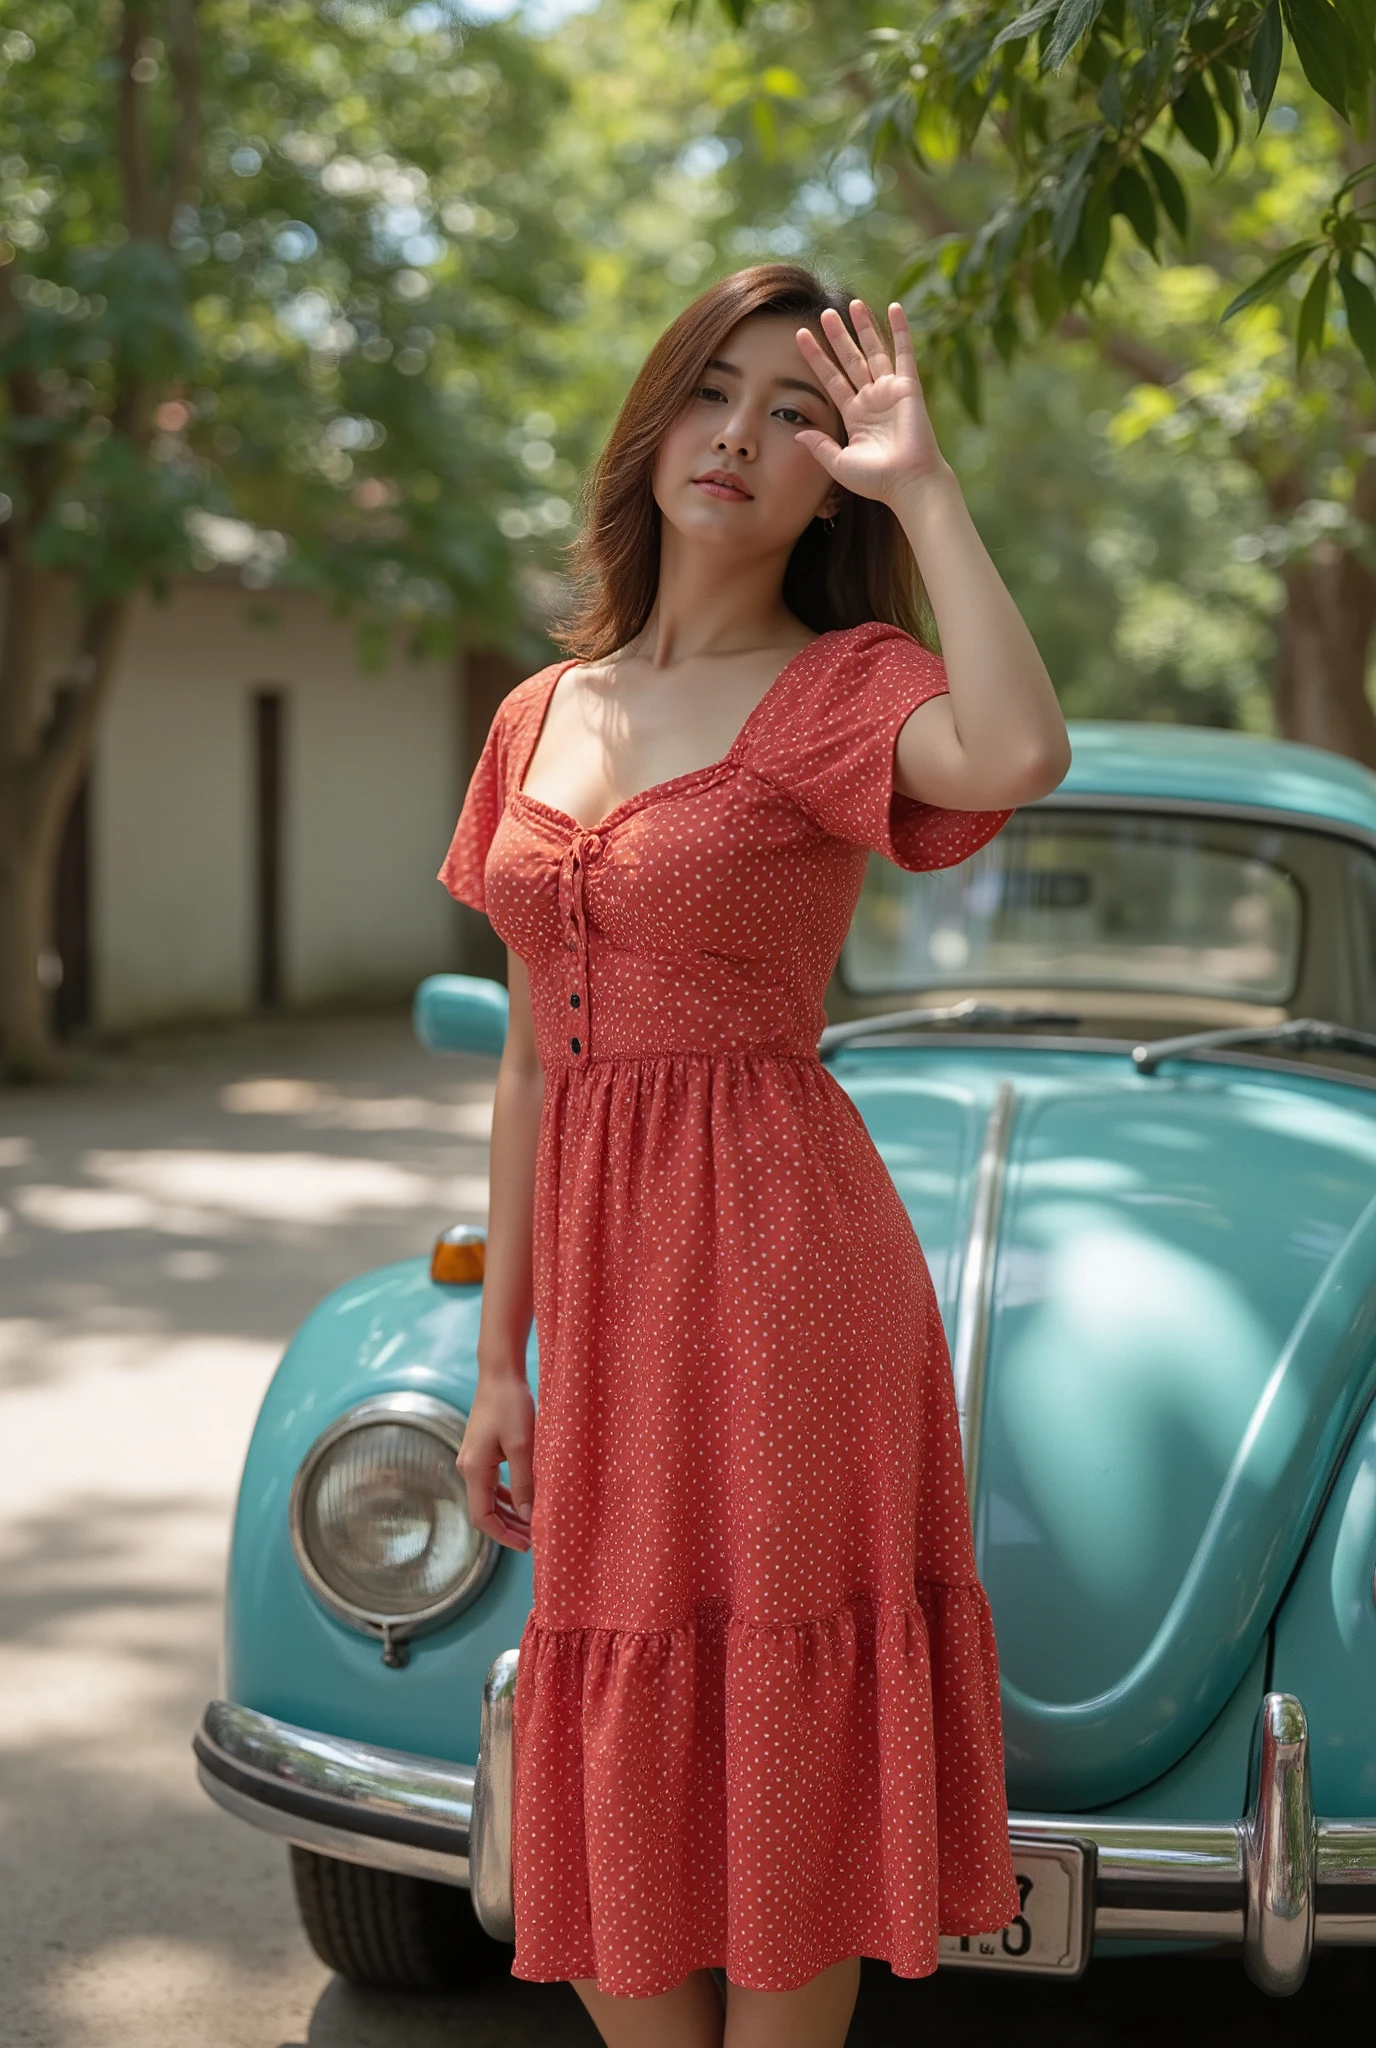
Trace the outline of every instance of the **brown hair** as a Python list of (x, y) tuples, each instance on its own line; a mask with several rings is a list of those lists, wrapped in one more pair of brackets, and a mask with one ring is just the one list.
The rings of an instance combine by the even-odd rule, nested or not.
[[(687, 306), (656, 342), (631, 387), (584, 492), (584, 521), (572, 558), (580, 595), (572, 616), (552, 637), (582, 659), (597, 660), (624, 646), (644, 629), (655, 599), (659, 579), (661, 514), (651, 486), (658, 446), (689, 400), (708, 363), (737, 323), (754, 314), (784, 315), (820, 333), (819, 316), (829, 306), (851, 327), (847, 300), (801, 266), (772, 262), (741, 270), (720, 280)], [(880, 620), (897, 626), (932, 646), (927, 598), (907, 539), (889, 506), (845, 492), (830, 532), (815, 518), (797, 539), (781, 587), (785, 604), (804, 624), (819, 632)]]

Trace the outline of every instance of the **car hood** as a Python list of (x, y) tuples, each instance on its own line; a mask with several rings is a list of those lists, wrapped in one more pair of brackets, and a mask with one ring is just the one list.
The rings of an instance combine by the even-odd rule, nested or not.
[(1220, 1711), (1254, 1655), (1311, 1526), (1336, 1457), (1371, 1395), (1376, 1374), (1376, 1091), (1290, 1072), (1208, 1062), (1140, 1077), (1124, 1056), (897, 1050), (848, 1054), (836, 1062), (910, 1208), (954, 1342), (958, 1272), (968, 1235), (979, 1146), (999, 1080), (1011, 1081), (1016, 1095), (993, 1270), (986, 1386), (974, 1512), (978, 1558), (997, 1624), (1010, 1796), (1025, 1808), (1084, 1809), (1135, 1791), (1178, 1761)]

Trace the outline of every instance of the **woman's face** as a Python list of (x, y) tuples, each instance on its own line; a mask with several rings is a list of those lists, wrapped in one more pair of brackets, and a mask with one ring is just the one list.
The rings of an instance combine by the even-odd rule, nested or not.
[(840, 418), (798, 350), (795, 334), (800, 321), (793, 317), (759, 313), (735, 326), (703, 373), (692, 398), (659, 446), (652, 475), (653, 494), (665, 520), (687, 538), (753, 555), (788, 550), (814, 517), (833, 514), (842, 496), (811, 454), (793, 438), (799, 429), (814, 426), (844, 440)]

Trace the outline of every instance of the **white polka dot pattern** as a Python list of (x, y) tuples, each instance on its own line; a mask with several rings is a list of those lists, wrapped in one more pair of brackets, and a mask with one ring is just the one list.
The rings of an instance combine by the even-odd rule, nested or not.
[(520, 791), (560, 663), (529, 679), (503, 702), (480, 760), (441, 876), (527, 962), (545, 1083), (533, 1251), (540, 1358), (531, 1532), (535, 1598), (520, 1644), (515, 1705), (514, 1976), (539, 1981), (591, 1976), (611, 1995), (654, 1996), (708, 1965), (762, 1991), (794, 1989), (843, 1956), (869, 1955), (914, 1978), (935, 1969), (937, 1935), (1000, 1928), (1019, 1908), (1008, 1844), (995, 1636), (973, 1557), (949, 1360), (929, 1274), (908, 1216), (854, 1105), (817, 1058), (823, 999), (873, 847), (908, 868), (950, 866), (995, 835), (1010, 814), (943, 811), (893, 794), (893, 739), (911, 708), (947, 687), (941, 660), (895, 629), (875, 624), (822, 636), (785, 667), (722, 761), (638, 794), (590, 829)]

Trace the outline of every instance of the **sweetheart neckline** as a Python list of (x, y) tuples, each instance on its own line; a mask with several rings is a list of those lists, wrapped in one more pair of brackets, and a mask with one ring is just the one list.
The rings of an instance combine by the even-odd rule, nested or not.
[(793, 669), (831, 634), (819, 633), (784, 664), (747, 715), (727, 752), (714, 761), (660, 780), (618, 802), (596, 823), (583, 823), (569, 813), (526, 791), (523, 785), (542, 732), (555, 688), (563, 675), (580, 662), (577, 656), (555, 665), (536, 720), (534, 734), (522, 760), (511, 796), (539, 810), (542, 814), (584, 836), (598, 835), (614, 826), (624, 815), (662, 798), (682, 786), (694, 785), (710, 776), (722, 775), (737, 764), (739, 753), (755, 721)]

